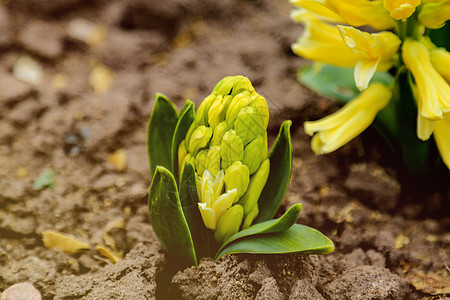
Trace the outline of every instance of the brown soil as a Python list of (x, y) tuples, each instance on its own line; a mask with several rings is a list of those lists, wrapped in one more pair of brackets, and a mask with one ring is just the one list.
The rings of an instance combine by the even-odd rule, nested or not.
[[(450, 189), (439, 183), (428, 186), (423, 182), (414, 187), (399, 181), (395, 171), (379, 161), (380, 155), (370, 132), (334, 153), (326, 156), (315, 156), (310, 150), (308, 137), (303, 132), (302, 121), (323, 116), (337, 108), (335, 104), (318, 96), (296, 82), (296, 69), (305, 61), (290, 52), (290, 46), (303, 29), (289, 20), (289, 1), (244, 0), (204, 1), (199, 0), (153, 1), (52, 0), (1, 1), (0, 11), (0, 292), (19, 282), (31, 282), (45, 299), (161, 299), (175, 298), (200, 299), (426, 299), (430, 296), (449, 293), (450, 223), (448, 202)], [(334, 240), (337, 251), (327, 256), (288, 255), (284, 256), (232, 255), (217, 261), (203, 259), (198, 267), (187, 268), (178, 272), (164, 253), (149, 223), (146, 202), (150, 180), (145, 141), (147, 124), (155, 92), (164, 93), (180, 107), (188, 97), (198, 104), (222, 77), (237, 74), (248, 76), (269, 102), (272, 117), (270, 129), (272, 141), (283, 119), (293, 119), (292, 133), (294, 153), (292, 181), (279, 213), (295, 203), (302, 202), (304, 207), (298, 222), (317, 228)], [(54, 229), (90, 243), (91, 250), (72, 255), (44, 247), (41, 232)], [(16, 80), (11, 73), (17, 58), (26, 52), (43, 67), (45, 77), (41, 84), (32, 85)], [(70, 34), (69, 23), (77, 18), (91, 21), (106, 28), (106, 39), (91, 47)], [(98, 61), (113, 71), (113, 82), (106, 93), (95, 92), (89, 84), (89, 74)], [(33, 182), (46, 167), (56, 172), (55, 188), (51, 190), (32, 190)], [(109, 238), (109, 245), (126, 256), (114, 264), (95, 250), (96, 245), (105, 245), (105, 236)], [(127, 164), (125, 170), (119, 171), (106, 158), (118, 149), (126, 150)], [(54, 84), (61, 74), (66, 77), (66, 85)]]

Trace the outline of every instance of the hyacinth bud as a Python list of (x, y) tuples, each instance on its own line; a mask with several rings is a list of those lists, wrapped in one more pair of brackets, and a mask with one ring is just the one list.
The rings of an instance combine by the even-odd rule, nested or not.
[(213, 135), (211, 141), (211, 146), (219, 146), (221, 143), (223, 137), (227, 131), (228, 130), (228, 126), (226, 122), (227, 121), (223, 121), (219, 123), (214, 129)]
[(249, 168), (250, 174), (252, 174), (256, 172), (260, 166), (261, 162), (267, 157), (267, 134), (263, 134), (265, 136), (259, 135), (244, 148), (244, 157), (242, 162)]
[(242, 225), (242, 228), (243, 230), (246, 229), (252, 225), (252, 223), (257, 216), (258, 216), (259, 210), (258, 205), (254, 205), (256, 206), (246, 215)]
[(228, 130), (224, 135), (220, 146), (221, 148), (221, 156), (222, 160), (221, 165), (222, 169), (226, 169), (234, 162), (238, 161), (242, 161), (244, 156), (244, 145), (241, 139), (234, 130)]
[(250, 175), (248, 167), (239, 161), (232, 163), (232, 165), (226, 169), (224, 178), (225, 186), (226, 190), (237, 189), (237, 198), (240, 198), (245, 193), (250, 182)]
[(221, 243), (225, 242), (231, 236), (238, 232), (242, 222), (244, 214), (243, 206), (237, 204), (229, 208), (219, 221), (214, 235), (215, 240)]
[[(265, 185), (269, 175), (270, 169), (270, 164), (269, 159), (262, 162), (260, 167), (256, 173), (251, 177), (248, 187), (247, 191), (243, 197), (239, 201), (240, 204), (243, 205), (245, 215), (247, 215), (253, 210), (256, 205), (257, 207), (257, 202), (262, 191)], [(225, 175), (226, 178), (226, 172)]]
[(200, 149), (206, 146), (210, 140), (212, 135), (212, 130), (210, 127), (206, 127), (202, 125), (202, 126), (197, 127), (193, 132), (190, 138), (189, 142), (189, 146), (188, 148), (190, 153), (196, 155)]
[(181, 171), (188, 160), (194, 166), (199, 203), (199, 207), (205, 226), (210, 229), (216, 230), (215, 237), (217, 241), (223, 241), (238, 231), (243, 222), (249, 227), (258, 214), (258, 207), (257, 202), (268, 177), (270, 164), (267, 158), (267, 129), (269, 117), (268, 106), (264, 98), (256, 92), (248, 78), (241, 76), (230, 76), (222, 79), (200, 105), (195, 118), (187, 132), (185, 140), (180, 144), (178, 151), (178, 160)]

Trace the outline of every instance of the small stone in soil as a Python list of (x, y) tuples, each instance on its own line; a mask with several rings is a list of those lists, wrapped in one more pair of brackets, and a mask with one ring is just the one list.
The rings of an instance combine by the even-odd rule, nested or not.
[(0, 295), (0, 300), (42, 300), (41, 295), (39, 291), (30, 283), (26, 282), (21, 282), (23, 283), (18, 283), (11, 286), (2, 292), (1, 297)]

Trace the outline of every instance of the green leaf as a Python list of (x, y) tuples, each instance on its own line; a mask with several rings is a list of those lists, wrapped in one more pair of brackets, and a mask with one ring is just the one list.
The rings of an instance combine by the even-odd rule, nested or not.
[(44, 169), (35, 180), (33, 183), (33, 187), (32, 185), (33, 190), (42, 190), (45, 188), (50, 189), (48, 190), (53, 190), (55, 186), (55, 180), (56, 176), (54, 171), (51, 169)]
[(280, 219), (275, 219), (256, 224), (231, 236), (221, 247), (219, 251), (221, 251), (229, 244), (239, 239), (260, 234), (276, 233), (284, 231), (290, 228), (297, 220), (300, 212), (302, 208), (302, 204), (299, 203), (294, 205), (287, 210)]
[(173, 172), (171, 163), (172, 161), (171, 153), (172, 145), (172, 138), (178, 119), (178, 111), (172, 102), (164, 95), (157, 93), (155, 103), (149, 122), (147, 134), (147, 147), (151, 174), (155, 173), (156, 166), (162, 166)]
[(191, 125), (195, 118), (195, 112), (194, 103), (189, 100), (187, 100), (183, 108), (180, 113), (174, 132), (172, 142), (172, 148), (171, 152), (172, 158), (172, 168), (174, 176), (178, 178), (179, 169), (178, 162), (178, 148), (180, 144), (185, 138), (188, 131)]
[(292, 253), (315, 254), (327, 254), (334, 251), (334, 246), (333, 242), (319, 231), (310, 227), (297, 224), (295, 224), (291, 227), (283, 232), (252, 236), (238, 240), (229, 245), (216, 255), (216, 259), (219, 259), (225, 255), (237, 253), (262, 254), (283, 254)]
[(181, 206), (192, 236), (194, 246), (197, 256), (197, 260), (200, 260), (200, 258), (208, 256), (209, 257), (213, 255), (217, 250), (217, 246), (213, 236), (213, 232), (205, 227), (198, 206), (198, 197), (196, 189), (196, 183), (194, 167), (190, 163), (186, 163), (184, 167), (180, 182), (180, 196)]
[(290, 127), (292, 122), (288, 120), (282, 123), (279, 134), (269, 156), (270, 162), (270, 173), (266, 184), (258, 201), (259, 214), (254, 223), (257, 223), (272, 219), (279, 207), (282, 201), (290, 180), (292, 165), (292, 159), (293, 153), (290, 134)]
[[(342, 102), (347, 102), (357, 96), (360, 92), (357, 88), (354, 79), (354, 72), (353, 68), (344, 68), (323, 64), (309, 64), (299, 68), (297, 75), (298, 81), (322, 96), (329, 97)], [(393, 80), (392, 76), (386, 72), (376, 72), (370, 82), (380, 82), (386, 85), (392, 84)]]
[(150, 220), (154, 231), (158, 237), (164, 249), (175, 258), (178, 258), (180, 266), (189, 266), (197, 264), (197, 260), (192, 237), (185, 217), (183, 213), (175, 180), (172, 174), (164, 167), (158, 166), (153, 177), (148, 198)]

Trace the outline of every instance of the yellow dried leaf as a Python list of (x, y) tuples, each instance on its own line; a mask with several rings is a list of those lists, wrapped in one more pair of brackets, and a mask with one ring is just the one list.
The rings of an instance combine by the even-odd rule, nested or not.
[(410, 284), (414, 286), (418, 290), (430, 294), (434, 295), (443, 294), (450, 294), (450, 278), (447, 270), (443, 270), (440, 274), (431, 272), (425, 273), (421, 270), (412, 269), (407, 275), (406, 273), (406, 278)]
[(97, 251), (103, 256), (107, 257), (111, 262), (115, 264), (117, 261), (123, 257), (122, 253), (113, 251), (103, 246), (97, 246)]
[(18, 169), (17, 168), (16, 175), (17, 177), (22, 178), (27, 177), (29, 173), (27, 168), (23, 167), (22, 167)]
[(108, 155), (107, 159), (108, 163), (109, 163), (115, 167), (118, 171), (122, 171), (126, 168), (127, 162), (127, 155), (125, 150), (123, 149), (119, 149), (113, 153)]
[(402, 234), (401, 234), (397, 236), (395, 243), (395, 247), (397, 250), (402, 248), (406, 245), (410, 243), (410, 239), (406, 236)]
[(107, 92), (111, 86), (113, 79), (113, 73), (110, 69), (105, 66), (101, 64), (97, 64), (97, 65), (93, 67), (90, 74), (89, 81), (90, 84), (94, 90), (96, 92), (99, 94), (103, 94)]
[(69, 254), (74, 254), (84, 250), (90, 249), (90, 245), (75, 238), (69, 235), (64, 234), (54, 231), (49, 230), (42, 232), (43, 240), (44, 245), (48, 248), (56, 248), (60, 250)]
[(105, 28), (101, 26), (87, 20), (79, 18), (77, 18), (70, 21), (67, 30), (70, 36), (74, 38), (82, 41), (89, 45), (94, 47), (99, 45), (106, 40), (107, 36), (107, 32)]

